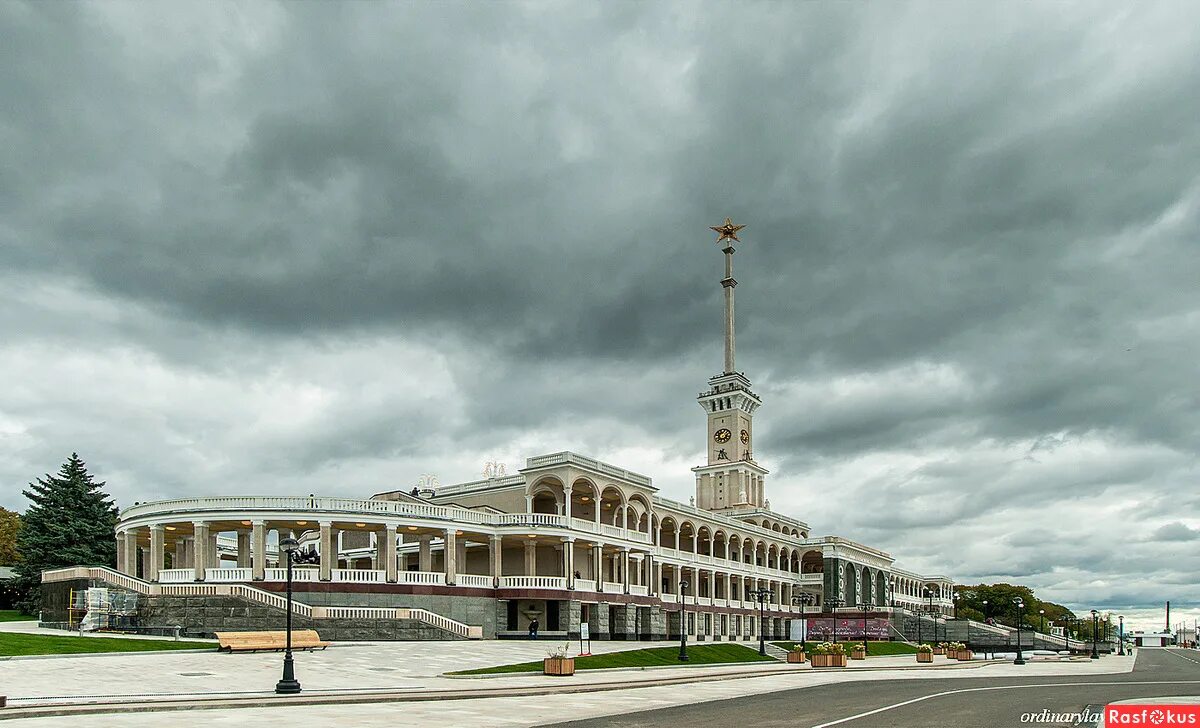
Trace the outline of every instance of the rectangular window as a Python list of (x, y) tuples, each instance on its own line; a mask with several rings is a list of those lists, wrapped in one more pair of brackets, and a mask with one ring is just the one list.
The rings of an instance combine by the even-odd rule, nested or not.
[(749, 617), (749, 633), (752, 637), (755, 633), (755, 625), (756, 617)]
[(689, 635), (695, 635), (695, 613), (687, 613), (687, 630)]

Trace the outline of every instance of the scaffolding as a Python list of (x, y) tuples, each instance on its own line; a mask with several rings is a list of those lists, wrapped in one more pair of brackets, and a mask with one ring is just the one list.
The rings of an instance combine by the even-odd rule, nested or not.
[(70, 601), (68, 609), (68, 629), (84, 631), (111, 630), (122, 630), (135, 625), (139, 594), (134, 592), (111, 590), (104, 587), (90, 587), (82, 590), (71, 589), (69, 597)]

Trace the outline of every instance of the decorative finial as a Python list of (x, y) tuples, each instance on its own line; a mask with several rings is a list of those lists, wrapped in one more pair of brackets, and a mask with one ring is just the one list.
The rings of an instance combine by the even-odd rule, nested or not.
[(719, 243), (727, 239), (741, 242), (736, 233), (747, 226), (743, 225), (736, 225), (732, 223), (731, 218), (727, 217), (723, 225), (719, 226), (710, 226), (710, 229), (720, 234), (717, 241)]

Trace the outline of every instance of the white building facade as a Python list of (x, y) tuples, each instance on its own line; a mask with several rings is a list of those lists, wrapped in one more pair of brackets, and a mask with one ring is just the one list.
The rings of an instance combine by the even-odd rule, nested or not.
[(221, 496), (143, 503), (123, 510), (116, 532), (119, 577), (102, 570), (47, 572), (44, 581), (103, 580), (165, 600), (180, 596), (238, 597), (274, 606), (284, 587), (276, 544), (291, 535), (318, 553), (318, 564), (294, 570), (296, 598), (313, 621), (340, 619), (387, 620), (388, 614), (420, 617), (462, 636), (523, 637), (535, 618), (546, 636), (576, 636), (585, 621), (594, 639), (662, 639), (686, 631), (697, 639), (731, 640), (786, 636), (791, 619), (854, 616), (887, 619), (894, 608), (951, 613), (953, 583), (944, 576), (924, 576), (897, 567), (889, 553), (836, 536), (813, 537), (806, 522), (771, 510), (767, 496), (767, 470), (755, 459), (753, 419), (762, 403), (745, 374), (735, 369), (733, 247), (739, 228), (728, 221), (715, 229), (725, 255), (725, 367), (696, 399), (705, 413), (705, 463), (695, 467), (694, 506), (660, 496), (650, 477), (570, 451), (530, 457), (514, 476), (500, 475), (491, 468), (482, 480), (446, 486), (383, 492), (367, 498), (300, 496)]

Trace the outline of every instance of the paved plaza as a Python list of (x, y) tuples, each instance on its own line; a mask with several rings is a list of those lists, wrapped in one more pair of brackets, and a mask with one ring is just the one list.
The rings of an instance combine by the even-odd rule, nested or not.
[[(932, 667), (914, 665), (911, 656), (878, 658), (852, 663), (854, 669), (825, 671), (773, 662), (730, 666), (653, 668), (641, 670), (582, 671), (569, 679), (534, 675), (507, 675), (483, 678), (450, 678), (443, 672), (538, 659), (556, 644), (543, 641), (453, 641), (449, 642), (379, 642), (338, 644), (324, 651), (297, 654), (297, 673), (306, 690), (290, 707), (262, 704), (277, 699), (272, 692), (283, 658), (277, 653), (157, 652), (0, 660), (0, 680), (10, 700), (9, 715), (28, 705), (163, 701), (193, 707), (225, 698), (240, 701), (247, 707), (205, 710), (205, 722), (217, 726), (278, 717), (291, 710), (303, 711), (306, 720), (353, 718), (353, 726), (394, 725), (399, 715), (410, 725), (529, 726), (595, 718), (837, 684), (888, 681), (1076, 677), (1127, 673), (1133, 668), (1133, 657), (1114, 657), (1066, 662), (1033, 660), (1022, 668), (1006, 662), (940, 663)], [(167, 712), (152, 712), (86, 715), (88, 726), (148, 726), (161, 724)], [(596, 653), (677, 643), (595, 642), (592, 648)], [(46, 726), (63, 717), (13, 719), (12, 726)], [(4, 629), (30, 631), (30, 625), (15, 623)], [(529, 694), (487, 697), (510, 690)]]

